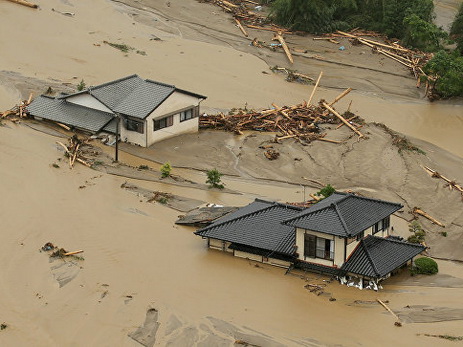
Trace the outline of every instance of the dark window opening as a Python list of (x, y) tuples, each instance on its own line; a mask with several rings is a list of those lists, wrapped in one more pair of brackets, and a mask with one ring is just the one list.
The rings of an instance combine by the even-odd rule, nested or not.
[(127, 130), (132, 131), (134, 131), (140, 133), (144, 133), (144, 123), (141, 121), (130, 119), (126, 119), (126, 126)]
[(180, 122), (186, 121), (187, 120), (192, 119), (199, 116), (199, 106), (196, 106), (196, 107), (180, 112)]
[(170, 116), (156, 120), (154, 120), (154, 131), (159, 130), (164, 128), (169, 127), (173, 125), (173, 116)]
[(304, 254), (306, 257), (326, 259), (327, 260), (334, 260), (334, 240), (331, 240), (319, 237), (309, 234), (305, 234), (304, 239)]
[(364, 238), (364, 236), (365, 232), (363, 230), (361, 233), (357, 234), (356, 239), (358, 241), (359, 241)]
[(373, 234), (375, 234), (379, 232), (380, 231), (386, 230), (389, 228), (390, 224), (390, 216), (389, 216), (385, 218), (376, 223), (373, 227)]

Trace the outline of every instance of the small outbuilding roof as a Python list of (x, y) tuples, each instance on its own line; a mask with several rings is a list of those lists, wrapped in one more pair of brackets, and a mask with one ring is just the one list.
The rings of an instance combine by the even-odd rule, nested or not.
[(27, 106), (28, 112), (35, 116), (54, 121), (59, 122), (64, 124), (93, 132), (98, 132), (109, 123), (113, 118), (113, 114), (74, 104), (62, 99), (50, 97), (42, 95), (35, 98), (31, 104)]
[(384, 238), (370, 235), (362, 240), (345, 263), (341, 266), (341, 271), (355, 274), (371, 278), (382, 278), (414, 257), (426, 249), (424, 246), (390, 238)]
[(363, 197), (348, 193), (342, 193), (336, 192), (326, 198), (295, 216), (284, 221), (285, 224), (300, 228), (343, 237), (350, 237), (355, 236), (396, 211), (403, 207), (401, 204), (389, 202), (377, 199)]
[(291, 226), (281, 224), (281, 221), (292, 217), (299, 213), (302, 209), (294, 206), (273, 202), (256, 199), (254, 202), (242, 208), (237, 211), (218, 220), (209, 226), (198, 230), (194, 233), (203, 237), (213, 238), (255, 248), (288, 255), (293, 255), (295, 251), (295, 229)]

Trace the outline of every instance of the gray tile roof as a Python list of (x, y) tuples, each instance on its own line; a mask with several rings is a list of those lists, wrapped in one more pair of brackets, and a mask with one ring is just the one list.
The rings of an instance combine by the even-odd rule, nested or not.
[(361, 241), (348, 259), (341, 268), (341, 271), (360, 275), (372, 278), (381, 278), (388, 274), (408, 261), (426, 249), (424, 246), (388, 238), (383, 238), (369, 235)]
[(100, 131), (106, 124), (110, 122), (113, 117), (111, 113), (96, 110), (68, 102), (64, 99), (55, 98), (44, 96), (37, 96), (26, 109), (31, 115), (62, 123), (66, 125), (94, 132)]
[(329, 197), (312, 206), (293, 218), (287, 219), (284, 223), (292, 226), (337, 236), (346, 237), (355, 236), (396, 211), (403, 207), (401, 204), (394, 203), (381, 200), (357, 196), (352, 194), (336, 192)]
[(117, 120), (118, 119), (114, 118), (101, 130), (104, 131), (109, 132), (115, 134), (116, 134), (117, 130)]
[(144, 80), (135, 74), (96, 86), (91, 87), (81, 92), (65, 96), (63, 98), (89, 92), (92, 95), (114, 112), (141, 119), (145, 118), (175, 91), (194, 96), (203, 99), (207, 97), (179, 89), (172, 85), (162, 83), (150, 80)]
[(294, 247), (295, 243), (295, 229), (291, 226), (281, 224), (281, 221), (293, 217), (301, 211), (301, 208), (274, 202), (268, 202), (261, 200), (256, 201), (232, 214), (224, 217), (207, 227), (197, 230), (195, 234), (202, 236), (226, 241), (242, 245), (280, 253), (289, 255), (293, 255), (295, 251)]

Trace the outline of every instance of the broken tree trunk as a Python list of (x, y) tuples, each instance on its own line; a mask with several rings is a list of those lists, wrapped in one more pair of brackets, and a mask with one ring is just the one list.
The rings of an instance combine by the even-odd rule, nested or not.
[(32, 8), (38, 8), (38, 5), (36, 4), (34, 4), (24, 0), (7, 0), (11, 2), (12, 2), (25, 6)]
[(413, 214), (417, 214), (422, 216), (426, 218), (431, 221), (431, 222), (440, 226), (444, 228), (445, 228), (445, 225), (434, 218), (422, 210), (416, 207), (414, 207), (412, 211)]
[(376, 300), (389, 312), (397, 319), (397, 322), (395, 323), (397, 326), (401, 326), (402, 325), (400, 320), (399, 316), (392, 311), (384, 302), (379, 299)]
[(242, 25), (240, 21), (239, 20), (235, 18), (235, 21), (237, 25), (241, 31), (245, 36), (246, 37), (248, 37), (248, 34), (245, 29)]
[(345, 124), (356, 133), (359, 137), (363, 137), (363, 134), (359, 131), (353, 126), (343, 117), (336, 111), (330, 106), (324, 102), (323, 105), (323, 106), (327, 109), (337, 117)]
[(335, 98), (329, 105), (330, 106), (332, 106), (340, 100), (345, 96), (350, 93), (353, 89), (349, 87), (350, 88), (348, 88)]
[(272, 40), (276, 40), (279, 41), (283, 48), (283, 49), (285, 52), (289, 61), (290, 61), (292, 65), (294, 62), (292, 55), (283, 37), (282, 36), (281, 32), (277, 32), (274, 36)]
[(321, 71), (318, 78), (317, 79), (316, 83), (312, 91), (307, 104), (310, 105), (313, 97), (318, 86), (320, 81), (323, 74), (323, 71)]
[(85, 252), (82, 250), (77, 250), (79, 251), (75, 251), (64, 253), (64, 256), (68, 256), (77, 254)]
[(438, 172), (426, 166), (425, 165), (424, 169), (431, 174), (432, 177), (440, 178), (446, 182), (453, 188), (454, 188), (463, 193), (463, 187), (456, 183), (456, 182), (449, 179), (443, 176)]

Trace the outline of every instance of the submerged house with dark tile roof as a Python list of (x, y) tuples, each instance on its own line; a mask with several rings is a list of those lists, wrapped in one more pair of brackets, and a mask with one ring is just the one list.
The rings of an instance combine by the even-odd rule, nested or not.
[(283, 204), (258, 200), (232, 214), (225, 216), (207, 227), (197, 230), (196, 234), (207, 239), (208, 247), (232, 253), (237, 256), (281, 266), (292, 266), (306, 270), (324, 273), (342, 277), (356, 277), (376, 283), (390, 276), (393, 271), (406, 264), (425, 249), (425, 247), (403, 241), (391, 236), (390, 215), (402, 208), (400, 204), (343, 193), (336, 193), (307, 209), (303, 209)]
[[(64, 124), (73, 128), (93, 133), (105, 132), (114, 134), (118, 133), (120, 140), (147, 147), (158, 141), (184, 133), (194, 132), (198, 131), (199, 103), (207, 97), (180, 89), (175, 86), (141, 78), (137, 75), (132, 75), (120, 79), (86, 89), (77, 93), (55, 97), (51, 97), (44, 95), (37, 97), (27, 108), (29, 114), (37, 118), (50, 120)], [(121, 121), (117, 121), (119, 116)]]

